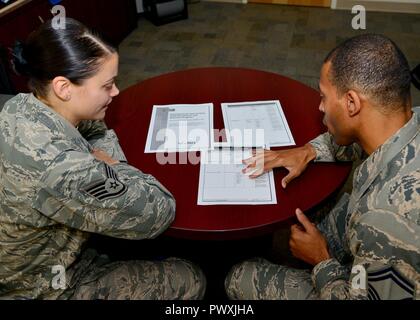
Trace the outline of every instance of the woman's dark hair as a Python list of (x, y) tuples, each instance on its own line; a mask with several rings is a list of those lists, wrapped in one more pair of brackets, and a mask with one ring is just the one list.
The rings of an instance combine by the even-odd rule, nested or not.
[(29, 88), (38, 96), (45, 97), (47, 93), (47, 87), (51, 80), (58, 76), (62, 76), (67, 78), (73, 83), (79, 85), (85, 80), (93, 76), (98, 70), (105, 57), (110, 54), (116, 52), (116, 49), (106, 42), (97, 34), (92, 31), (76, 20), (70, 18), (66, 18), (65, 29), (57, 29), (53, 27), (52, 20), (45, 22), (36, 30), (31, 33), (25, 42), (17, 41), (12, 51), (13, 57), (12, 63), (16, 72), (29, 78)]
[(420, 90), (420, 64), (419, 64), (411, 71), (412, 81), (412, 82), (416, 88)]

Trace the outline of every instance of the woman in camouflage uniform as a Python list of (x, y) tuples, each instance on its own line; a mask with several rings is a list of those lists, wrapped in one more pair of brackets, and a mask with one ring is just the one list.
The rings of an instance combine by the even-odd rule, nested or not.
[(175, 218), (175, 201), (170, 192), (153, 177), (127, 164), (114, 132), (107, 129), (103, 121), (107, 107), (111, 101), (119, 92), (114, 82), (118, 72), (118, 55), (115, 49), (77, 21), (67, 18), (64, 29), (54, 29), (51, 21), (45, 23), (29, 36), (28, 40), (14, 47), (14, 63), (16, 71), (29, 77), (31, 93), (17, 95), (6, 103), (0, 116), (0, 298), (21, 299), (33, 298), (46, 299), (198, 299), (203, 297), (205, 289), (205, 278), (201, 270), (190, 262), (174, 258), (158, 261), (143, 261), (111, 262), (109, 258), (83, 246), (92, 233), (127, 239), (139, 239), (154, 238), (165, 230)]

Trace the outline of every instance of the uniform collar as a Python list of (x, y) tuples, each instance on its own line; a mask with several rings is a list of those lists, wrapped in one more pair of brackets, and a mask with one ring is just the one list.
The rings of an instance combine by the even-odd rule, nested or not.
[(74, 127), (71, 123), (58, 113), (41, 101), (34, 96), (33, 93), (30, 93), (27, 100), (30, 107), (36, 106), (36, 110), (33, 110), (34, 114), (38, 113), (39, 114), (41, 113), (44, 118), (47, 117), (49, 121), (45, 125), (55, 134), (63, 136), (79, 145), (81, 144), (85, 146), (91, 151), (91, 145), (85, 140), (76, 127)]
[(379, 174), (394, 157), (409, 143), (416, 137), (419, 131), (420, 119), (420, 108), (415, 108), (411, 119), (383, 144), (370, 155), (360, 166), (355, 173), (354, 184), (353, 184), (356, 195), (354, 201), (358, 201), (360, 198), (370, 186)]

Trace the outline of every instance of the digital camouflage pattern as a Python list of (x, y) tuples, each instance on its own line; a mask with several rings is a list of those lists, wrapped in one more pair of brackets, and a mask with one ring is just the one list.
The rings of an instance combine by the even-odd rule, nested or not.
[(89, 249), (84, 252), (82, 259), (83, 265), (80, 269), (84, 270), (84, 274), (76, 284), (71, 296), (66, 292), (59, 298), (84, 299), (110, 299), (114, 300), (151, 299), (156, 300), (164, 299), (168, 300), (191, 299), (202, 299), (205, 293), (206, 281), (204, 274), (198, 267), (187, 261), (176, 258), (170, 258), (160, 261), (138, 261), (110, 262), (106, 256), (98, 256), (94, 250)]
[[(327, 240), (331, 258), (316, 265), (311, 272), (304, 270), (296, 270), (276, 265), (264, 260), (248, 261), (234, 266), (226, 279), (225, 285), (229, 297), (233, 299), (414, 299), (420, 299), (420, 160), (419, 156), (420, 140), (420, 108), (415, 108), (413, 116), (409, 122), (374, 152), (356, 169), (353, 180), (353, 190), (351, 194), (344, 194), (332, 211), (318, 226)], [(362, 154), (360, 147), (356, 144), (346, 147), (340, 147), (334, 143), (332, 137), (328, 132), (310, 141), (317, 153), (317, 161), (353, 160)]]
[[(204, 293), (205, 280), (200, 270), (191, 264), (179, 259), (171, 259), (153, 263), (147, 261), (113, 262), (91, 250), (82, 250), (90, 232), (128, 239), (154, 238), (166, 229), (174, 219), (175, 202), (171, 194), (153, 177), (125, 163), (125, 158), (114, 132), (107, 129), (102, 121), (84, 121), (76, 128), (31, 94), (19, 94), (6, 103), (0, 116), (0, 298), (19, 299), (37, 298), (41, 299), (98, 297), (102, 298), (169, 299), (200, 298)], [(52, 289), (52, 281), (56, 275), (51, 269), (57, 265), (64, 266), (66, 278), (65, 289)], [(103, 149), (121, 162), (111, 166), (95, 158), (91, 153), (94, 147)]]

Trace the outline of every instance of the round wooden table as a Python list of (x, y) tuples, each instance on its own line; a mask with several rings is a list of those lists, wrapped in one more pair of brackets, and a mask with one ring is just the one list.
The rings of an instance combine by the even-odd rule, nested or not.
[[(197, 199), (200, 164), (172, 164), (160, 165), (156, 159), (156, 154), (145, 154), (144, 151), (152, 110), (154, 104), (191, 104), (212, 102), (214, 106), (214, 125), (216, 129), (224, 129), (220, 103), (265, 100), (279, 100), (282, 106), (297, 146), (301, 146), (324, 131), (321, 113), (318, 109), (320, 97), (317, 91), (299, 82), (277, 74), (250, 69), (234, 68), (199, 68), (165, 74), (146, 80), (123, 91), (115, 98), (108, 109), (105, 121), (109, 127), (115, 130), (129, 163), (146, 173), (151, 174), (170, 190), (176, 199), (176, 219), (170, 228), (166, 231), (166, 235), (184, 238), (209, 240), (214, 239), (237, 239), (263, 235), (272, 232), (282, 224), (295, 217), (295, 210), (298, 206), (304, 211), (312, 208), (324, 200), (344, 183), (351, 169), (351, 163), (311, 163), (302, 175), (290, 183), (286, 189), (281, 188), (281, 180), (288, 172), (284, 169), (275, 169), (274, 173), (278, 205), (242, 205), (198, 206)], [(176, 154), (177, 158), (187, 155)]]

